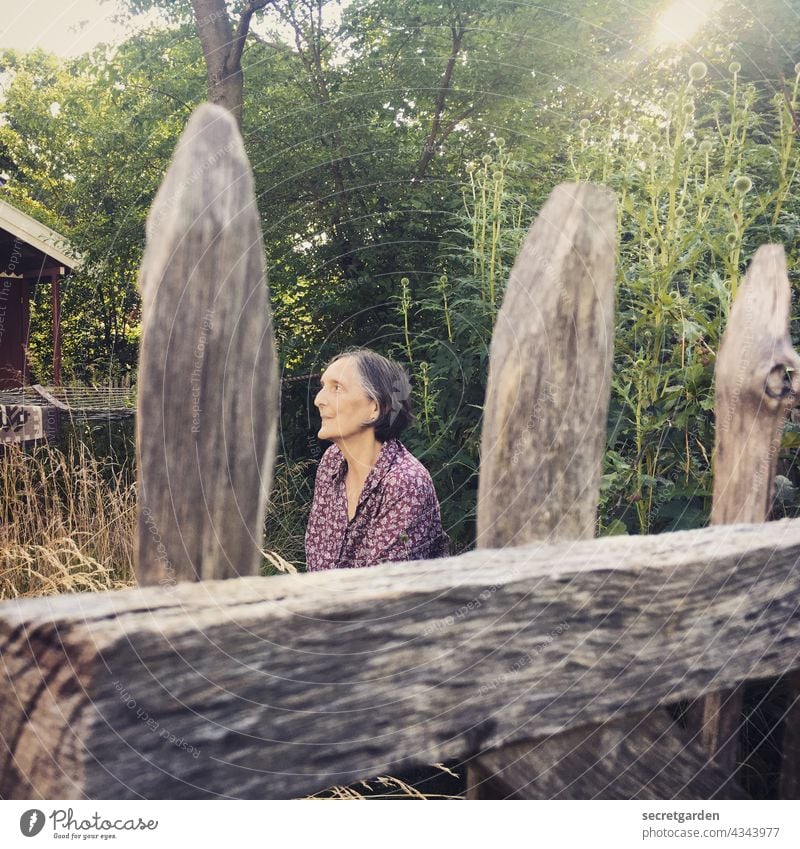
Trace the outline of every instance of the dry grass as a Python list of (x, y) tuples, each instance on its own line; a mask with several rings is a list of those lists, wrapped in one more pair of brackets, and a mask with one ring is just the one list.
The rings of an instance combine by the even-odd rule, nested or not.
[[(98, 459), (83, 442), (76, 442), (64, 452), (48, 444), (31, 450), (12, 444), (0, 448), (0, 599), (50, 595), (68, 592), (117, 589), (134, 586), (133, 553), (136, 518), (136, 490), (129, 481), (130, 471), (107, 459)], [(307, 485), (304, 470), (307, 463), (277, 465), (267, 521), (270, 548), (263, 550), (263, 573), (294, 573), (303, 561), (304, 510), (298, 507), (299, 490)]]
[(299, 563), (305, 569), (305, 532), (311, 501), (313, 482), (312, 468), (314, 460), (287, 461), (283, 456), (277, 458), (265, 526), (265, 536), (271, 550), (262, 552), (266, 561), (265, 574), (297, 571)]
[(104, 565), (80, 550), (71, 538), (52, 540), (48, 545), (12, 546), (3, 545), (0, 551), (0, 598), (5, 599), (22, 597), (52, 595), (70, 592), (122, 589), (130, 586), (130, 582), (122, 579)]
[(135, 489), (127, 482), (124, 470), (97, 460), (85, 445), (79, 443), (66, 453), (48, 445), (28, 451), (16, 445), (5, 445), (0, 456), (0, 599), (124, 588), (133, 584), (133, 536), (135, 524)]
[[(390, 776), (378, 776), (377, 778), (361, 781), (353, 785), (346, 786), (336, 785), (320, 793), (305, 798), (314, 799), (361, 800), (378, 799), (421, 799), (425, 800), (440, 799), (462, 800), (464, 796), (456, 795), (422, 793), (418, 789), (399, 778)], [(443, 764), (439, 763), (432, 766), (458, 779), (457, 774)]]

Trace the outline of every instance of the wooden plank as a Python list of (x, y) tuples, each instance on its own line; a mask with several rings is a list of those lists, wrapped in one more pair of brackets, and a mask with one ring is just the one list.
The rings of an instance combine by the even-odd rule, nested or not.
[(49, 275), (51, 286), (51, 328), (53, 349), (52, 366), (52, 375), (53, 383), (56, 387), (61, 385), (61, 307), (60, 284), (60, 276), (57, 272), (53, 272)]
[(474, 765), (475, 779), (468, 793), (468, 798), (547, 799), (629, 799), (652, 800), (701, 799), (739, 799), (748, 797), (731, 778), (731, 774), (703, 755), (687, 736), (678, 729), (666, 710), (660, 708), (653, 711), (593, 725), (574, 728), (557, 735), (484, 753)]
[(60, 410), (70, 412), (73, 410), (50, 393), (45, 387), (39, 384), (34, 384), (32, 387), (33, 390), (51, 405)]
[(480, 752), (723, 689), (742, 679), (784, 674), (799, 664), (800, 519), (755, 526), (724, 526), (650, 537), (626, 537), (469, 552), (463, 556), (359, 570), (181, 584), (169, 593), (159, 587), (3, 602), (0, 611), (0, 794), (5, 798), (72, 798), (293, 797), (394, 769), (471, 757)]
[[(771, 509), (778, 452), (786, 416), (800, 387), (800, 358), (793, 349), (789, 330), (791, 292), (783, 246), (765, 245), (758, 249), (732, 307), (728, 324), (723, 335), (715, 369), (715, 400), (716, 422), (714, 461), (714, 485), (711, 523), (766, 522)], [(742, 725), (743, 684), (734, 688), (709, 695), (689, 707), (688, 727), (708, 755), (732, 774), (737, 770), (739, 731)]]
[(523, 544), (534, 540), (585, 539), (593, 537), (607, 420), (614, 334), (614, 261), (616, 241), (616, 201), (611, 191), (588, 184), (563, 184), (555, 188), (528, 233), (510, 275), (504, 300), (493, 331), (481, 445), (481, 464), (478, 496), (477, 545), (489, 548)]
[(143, 306), (137, 417), (138, 487), (139, 506), (136, 575), (139, 585), (158, 583), (170, 587), (182, 581), (258, 574), (267, 495), (273, 470), (279, 401), (279, 386), (260, 226), (251, 171), (234, 118), (224, 108), (204, 103), (192, 114), (147, 219), (147, 245), (139, 277)]

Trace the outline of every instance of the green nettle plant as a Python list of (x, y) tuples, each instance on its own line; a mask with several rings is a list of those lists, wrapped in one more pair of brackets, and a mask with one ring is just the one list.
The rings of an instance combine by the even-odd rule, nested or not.
[[(782, 241), (790, 252), (800, 223), (799, 210), (791, 192), (800, 164), (796, 118), (800, 74), (772, 99), (771, 108), (753, 109), (762, 95), (754, 85), (739, 83), (740, 63), (731, 62), (722, 80), (711, 83), (708, 65), (697, 61), (674, 90), (640, 97), (628, 91), (603, 113), (580, 120), (569, 153), (575, 179), (608, 184), (618, 194), (618, 248), (617, 329), (607, 452), (601, 487), (600, 533), (653, 532), (701, 526), (708, 520), (711, 496), (714, 362), (731, 304), (753, 252), (765, 241)], [(788, 433), (784, 445), (797, 436)]]
[[(512, 188), (521, 181), (522, 165), (510, 154), (502, 137), (493, 140), (493, 153), (486, 153), (478, 162), (467, 162), (462, 190), (463, 212), (457, 225), (439, 251), (440, 269), (431, 281), (400, 278), (396, 304), (403, 335), (388, 353), (406, 364), (412, 376), (417, 425), (404, 439), (415, 454), (420, 457), (433, 474), (441, 498), (443, 521), (450, 535), (452, 554), (473, 546), (481, 419), (485, 392), (491, 334), (508, 275), (533, 212), (523, 196)], [(413, 294), (412, 282), (419, 293)]]
[(466, 234), (471, 240), (472, 268), (472, 280), (479, 282), (481, 301), (488, 306), (489, 315), (493, 323), (499, 304), (501, 288), (505, 283), (506, 272), (515, 256), (523, 235), (522, 221), (526, 199), (524, 195), (514, 196), (508, 189), (509, 173), (519, 169), (511, 154), (505, 148), (505, 140), (500, 136), (493, 141), (497, 149), (496, 158), (487, 152), (478, 163), (466, 163), (469, 184), (462, 192), (466, 217), (471, 228)]

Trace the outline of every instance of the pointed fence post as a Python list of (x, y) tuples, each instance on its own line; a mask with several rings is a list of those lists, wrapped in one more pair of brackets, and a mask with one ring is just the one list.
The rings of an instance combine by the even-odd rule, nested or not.
[[(523, 545), (536, 541), (580, 540), (594, 537), (602, 459), (605, 445), (613, 353), (616, 222), (616, 203), (612, 192), (589, 184), (561, 184), (553, 192), (530, 229), (513, 268), (492, 337), (482, 437), (478, 503), (478, 548), (497, 548)], [(525, 744), (496, 750), (488, 757), (478, 756), (467, 768), (467, 798), (489, 798), (526, 792), (512, 776), (529, 784), (535, 777)]]
[[(763, 245), (758, 249), (733, 304), (716, 363), (716, 422), (712, 524), (750, 523), (765, 522), (768, 518), (772, 502), (777, 459), (785, 418), (800, 387), (800, 358), (793, 349), (789, 332), (791, 294), (783, 246)], [(688, 714), (689, 730), (698, 737), (703, 750), (731, 775), (736, 772), (739, 731), (742, 724), (743, 685), (731, 689), (709, 694), (691, 705)], [(787, 761), (784, 765), (784, 778), (792, 768)]]
[(253, 575), (258, 573), (266, 502), (272, 474), (279, 404), (279, 385), (260, 224), (251, 171), (236, 123), (226, 109), (205, 103), (191, 115), (148, 217), (146, 247), (139, 278), (143, 305), (137, 419), (138, 489), (139, 512), (135, 571), (138, 584), (174, 586), (176, 582)]
[[(616, 211), (612, 194), (592, 186), (561, 186), (554, 192), (528, 236), (514, 268), (493, 338), (482, 445), (478, 522), (479, 546), (498, 547), (591, 538), (594, 534), (601, 467), (605, 445), (614, 331), (613, 297)], [(467, 770), (468, 798), (739, 798), (745, 795), (714, 762), (708, 763), (700, 747), (692, 744), (662, 706), (643, 713), (632, 711), (599, 724), (588, 723), (571, 731), (486, 751), (471, 760)], [(571, 661), (577, 678), (591, 661), (579, 650)], [(605, 597), (606, 617), (618, 615), (623, 599)]]
[(614, 269), (616, 217), (615, 200), (610, 191), (587, 184), (561, 184), (553, 192), (530, 229), (513, 268), (493, 333), (482, 436), (478, 504), (478, 547), (489, 548), (522, 545), (533, 541), (587, 539), (594, 536), (601, 466), (606, 434), (614, 334)]

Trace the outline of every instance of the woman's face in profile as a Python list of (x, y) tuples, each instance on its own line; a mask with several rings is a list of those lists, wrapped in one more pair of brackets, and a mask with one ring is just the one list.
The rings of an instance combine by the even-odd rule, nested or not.
[(322, 419), (317, 438), (334, 441), (345, 440), (366, 430), (370, 426), (362, 424), (375, 418), (378, 412), (378, 405), (367, 396), (361, 384), (356, 363), (352, 357), (343, 357), (330, 365), (323, 373), (320, 380), (321, 388), (313, 401)]

